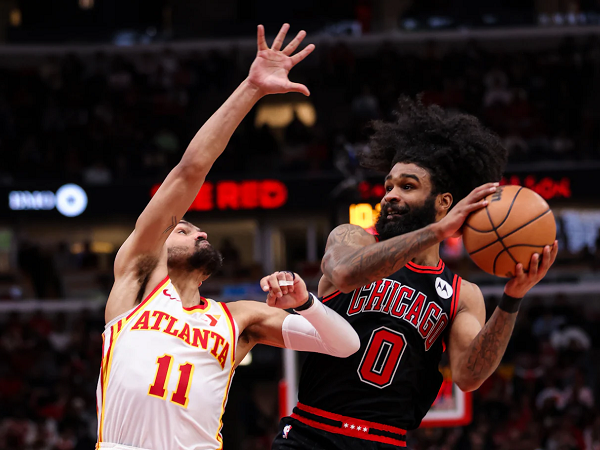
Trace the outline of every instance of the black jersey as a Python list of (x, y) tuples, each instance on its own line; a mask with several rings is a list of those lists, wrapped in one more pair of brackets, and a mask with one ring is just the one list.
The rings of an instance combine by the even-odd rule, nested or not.
[(451, 272), (440, 259), (438, 267), (427, 267), (409, 263), (391, 276), (345, 294), (337, 291), (323, 298), (322, 302), (348, 320), (361, 338), (361, 350), (346, 359), (314, 353), (308, 355), (302, 369), (299, 386), (299, 400), (302, 404), (334, 413), (406, 429), (416, 429), (438, 395), (443, 378), (438, 368), (445, 346), (444, 337), (455, 314), (460, 288), (461, 278)]

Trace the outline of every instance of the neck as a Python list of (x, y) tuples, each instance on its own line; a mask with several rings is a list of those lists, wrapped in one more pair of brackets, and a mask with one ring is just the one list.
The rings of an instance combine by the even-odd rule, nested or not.
[(438, 264), (440, 259), (439, 252), (439, 243), (428, 248), (416, 256), (411, 260), (415, 264), (425, 266), (436, 267)]
[(205, 278), (202, 274), (196, 273), (181, 273), (174, 271), (170, 271), (169, 275), (177, 291), (184, 307), (192, 307), (200, 304), (200, 296), (198, 288), (201, 285)]

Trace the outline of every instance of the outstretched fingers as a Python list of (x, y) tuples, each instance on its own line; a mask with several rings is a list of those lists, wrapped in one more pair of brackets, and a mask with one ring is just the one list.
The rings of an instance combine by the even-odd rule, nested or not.
[(306, 32), (302, 29), (291, 42), (283, 49), (282, 53), (288, 56), (289, 56), (295, 51), (306, 36)]
[(258, 25), (257, 30), (257, 51), (259, 51), (268, 50), (268, 46), (266, 42), (265, 35), (265, 30), (263, 25)]
[(309, 44), (308, 46), (303, 49), (303, 50), (292, 56), (291, 55), (291, 59), (293, 66), (294, 66), (306, 58), (309, 54), (313, 52), (315, 48), (314, 44)]
[(297, 92), (301, 93), (306, 96), (310, 96), (310, 92), (308, 88), (304, 85), (303, 84), (290, 82), (287, 86), (287, 91), (290, 92)]
[(280, 50), (288, 30), (289, 30), (290, 26), (290, 25), (286, 23), (284, 24), (283, 24), (280, 30), (275, 39), (271, 48), (273, 50), (279, 51)]

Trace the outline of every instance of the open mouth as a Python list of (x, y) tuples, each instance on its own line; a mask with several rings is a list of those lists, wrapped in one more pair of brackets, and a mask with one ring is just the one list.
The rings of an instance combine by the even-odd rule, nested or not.
[(388, 212), (387, 217), (388, 220), (395, 220), (407, 213), (405, 212), (400, 212), (394, 211), (396, 212)]

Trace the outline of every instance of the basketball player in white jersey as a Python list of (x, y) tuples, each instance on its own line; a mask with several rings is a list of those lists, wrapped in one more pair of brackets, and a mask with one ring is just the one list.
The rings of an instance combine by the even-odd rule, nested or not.
[[(136, 222), (135, 229), (120, 249), (114, 265), (115, 281), (105, 309), (106, 328), (103, 334), (103, 356), (98, 388), (98, 449), (213, 450), (222, 448), (221, 421), (234, 369), (254, 345), (258, 343), (347, 357), (359, 348), (359, 338), (348, 323), (309, 294), (303, 281), (289, 272), (278, 272), (261, 280), (261, 286), (268, 294), (266, 303), (242, 301), (226, 305), (200, 296), (198, 287), (221, 264), (221, 256), (209, 243), (205, 232), (181, 218), (191, 205), (212, 165), (225, 148), (235, 128), (258, 100), (268, 94), (298, 92), (309, 95), (307, 87), (288, 81), (288, 71), (314, 50), (313, 44), (292, 55), (306, 34), (302, 30), (284, 49), (280, 50), (289, 26), (284, 24), (270, 49), (266, 44), (263, 26), (258, 26), (258, 53), (247, 78), (193, 138), (179, 164), (172, 170)], [(300, 314), (290, 315), (282, 309), (295, 308)]]

